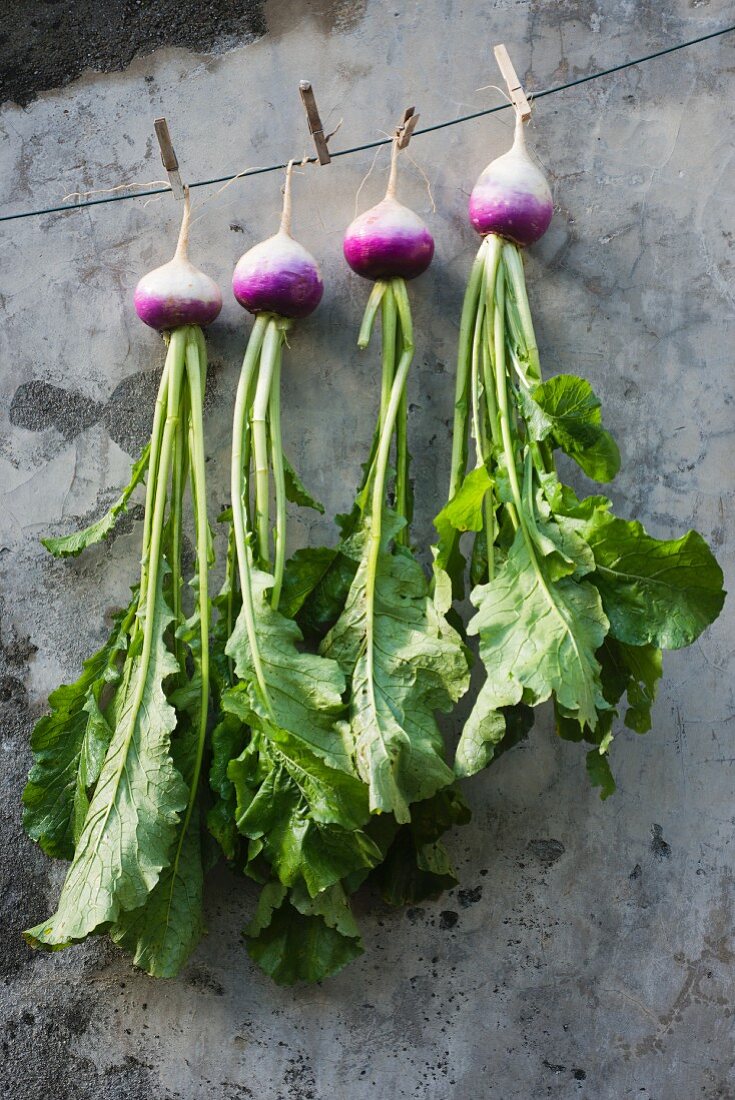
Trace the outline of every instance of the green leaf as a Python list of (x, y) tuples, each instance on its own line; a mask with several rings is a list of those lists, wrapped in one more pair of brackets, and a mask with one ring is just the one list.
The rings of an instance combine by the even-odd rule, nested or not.
[[(485, 466), (483, 465), (472, 470), (465, 478), (458, 491), (434, 520), (434, 524), (440, 534), (445, 527), (461, 532), (472, 531), (480, 531), (483, 525), (484, 517), (483, 507), (486, 494), (494, 484)], [(438, 560), (440, 567), (445, 568), (440, 550)]]
[(454, 888), (458, 881), (440, 837), (455, 826), (468, 823), (472, 815), (458, 787), (454, 786), (442, 789), (431, 798), (413, 805), (411, 823), (398, 827), (382, 864), (372, 873), (371, 878), (379, 887), (384, 900), (391, 905), (417, 904), (423, 900), (438, 897), (444, 890)]
[(551, 580), (557, 580), (564, 576), (573, 575), (579, 579), (595, 570), (595, 558), (584, 536), (584, 522), (576, 516), (568, 516), (562, 511), (554, 515), (546, 497), (549, 486), (547, 477), (547, 485), (538, 489), (529, 507), (530, 525), (536, 546), (546, 558), (545, 566)]
[(299, 476), (285, 455), (283, 456), (286, 496), (291, 503), (312, 509), (321, 514), (325, 512), (324, 505), (311, 495), (305, 487)]
[(84, 672), (74, 684), (60, 686), (48, 697), (52, 712), (37, 722), (30, 741), (34, 760), (23, 795), (24, 812), (23, 821), (27, 833), (49, 856), (70, 860), (88, 807), (88, 793), (96, 782), (111, 736), (111, 730), (100, 708), (101, 695), (113, 689), (119, 678), (118, 659), (127, 647), (127, 619), (137, 602), (136, 594), (128, 611), (117, 614), (109, 639), (101, 649), (84, 663)]
[(724, 598), (722, 571), (703, 537), (693, 530), (676, 540), (658, 540), (651, 537), (638, 521), (625, 521), (599, 511), (588, 525), (585, 536), (595, 556), (596, 571), (591, 578), (599, 590), (613, 636), (620, 641), (636, 646), (651, 645), (664, 649), (676, 649), (689, 645), (715, 620), (723, 606)]
[(524, 417), (532, 439), (539, 441), (547, 439), (577, 462), (589, 477), (600, 482), (608, 482), (615, 477), (620, 467), (620, 454), (614, 439), (603, 427), (599, 400), (586, 380), (572, 375), (557, 375), (536, 386), (530, 394), (522, 390), (520, 396)]
[(564, 739), (578, 742), (584, 740), (597, 746), (586, 755), (587, 770), (593, 785), (601, 787), (601, 798), (605, 799), (615, 792), (615, 783), (605, 754), (611, 744), (613, 723), (620, 702), (627, 694), (628, 708), (625, 717), (625, 725), (639, 733), (646, 733), (651, 727), (651, 707), (655, 697), (657, 684), (662, 674), (662, 652), (651, 646), (634, 647), (619, 642), (608, 635), (597, 654), (601, 667), (602, 686), (608, 709), (598, 712), (598, 722), (594, 730), (587, 725), (581, 728), (575, 717), (568, 716), (559, 704), (555, 701), (555, 716), (558, 735)]
[(171, 734), (176, 724), (176, 714), (166, 698), (162, 682), (179, 668), (163, 637), (173, 617), (162, 596), (163, 576), (159, 576), (150, 658), (144, 664), (141, 653), (128, 651), (127, 660), (133, 662), (130, 677), (123, 676), (125, 691), (116, 708), (115, 730), (62, 891), (56, 915), (24, 934), (33, 946), (55, 948), (80, 940), (103, 925), (116, 921), (121, 912), (141, 906), (170, 860), (179, 814), (187, 804), (186, 786), (171, 759)]
[(579, 743), (586, 740), (590, 743), (599, 744), (601, 737), (608, 735), (612, 729), (615, 714), (613, 710), (598, 712), (597, 726), (593, 732), (588, 725), (580, 726), (575, 714), (569, 717), (555, 699), (554, 704), (554, 714), (557, 734), (561, 738), (570, 742)]
[(328, 576), (340, 552), (338, 547), (307, 547), (296, 551), (287, 562), (279, 609), (287, 618), (296, 618), (309, 598)]
[(312, 899), (305, 890), (295, 887), (289, 892), (279, 883), (265, 885), (261, 893), (256, 914), (245, 931), (248, 938), (248, 952), (255, 962), (280, 985), (292, 985), (299, 981), (317, 982), (333, 975), (362, 953), (363, 949), (358, 929), (343, 890), (338, 885)]
[[(121, 912), (116, 923), (109, 930), (110, 938), (133, 955), (133, 963), (154, 977), (172, 978), (178, 974), (201, 938), (203, 930), (203, 881), (200, 814), (198, 797), (188, 827), (182, 835), (183, 821), (178, 824), (176, 841), (171, 862), (162, 871), (158, 881), (142, 906), (132, 910)], [(173, 742), (172, 753), (175, 764), (190, 787), (197, 745), (197, 727), (185, 720), (185, 731)]]
[(644, 733), (651, 729), (651, 708), (655, 699), (658, 682), (662, 674), (662, 652), (654, 646), (629, 646), (608, 635), (598, 655), (602, 668), (603, 693), (610, 704), (615, 707), (623, 697), (627, 696), (628, 708), (625, 717), (625, 726), (639, 733)]
[(474, 709), (470, 719), (465, 724), (456, 750), (454, 766), (455, 775), (459, 778), (470, 777), (486, 767), (493, 759), (506, 733), (506, 720), (502, 709), (489, 709), (475, 715)]
[(598, 749), (592, 749), (586, 755), (586, 767), (592, 786), (601, 788), (600, 797), (603, 801), (613, 794), (616, 788), (615, 781), (610, 768), (607, 756)]
[[(196, 572), (189, 583), (195, 594), (195, 611), (175, 631), (177, 639), (186, 646), (186, 657), (178, 678), (178, 685), (169, 698), (177, 713), (176, 733), (171, 748), (173, 762), (188, 788), (187, 808), (176, 827), (176, 835), (170, 859), (143, 905), (131, 911), (123, 911), (109, 931), (111, 938), (131, 953), (135, 964), (155, 977), (173, 977), (177, 975), (198, 943), (203, 931), (203, 867), (202, 863), (200, 777), (197, 767), (200, 732), (202, 728), (202, 696), (202, 626), (199, 609), (199, 578)], [(209, 546), (209, 565), (214, 560)]]
[(251, 851), (251, 862), (262, 853), (285, 885), (303, 879), (312, 895), (324, 890), (354, 869), (372, 867), (380, 857), (380, 852), (361, 829), (370, 816), (366, 789), (356, 775), (348, 745), (338, 729), (338, 720), (344, 712), (341, 696), (346, 682), (335, 661), (299, 650), (302, 637), (296, 624), (271, 608), (268, 596), (273, 578), (254, 569), (250, 572), (258, 655), (267, 691), (264, 695), (257, 678), (243, 611), (227, 647), (241, 682), (223, 694), (223, 709), (249, 727), (253, 735), (245, 751), (229, 765), (227, 776), (234, 783), (237, 796), (236, 820), (239, 831), (258, 843)]
[(628, 647), (621, 643), (617, 643), (625, 652), (625, 658), (630, 674), (627, 690), (628, 708), (625, 717), (625, 726), (640, 734), (648, 732), (652, 727), (651, 709), (656, 696), (657, 686), (663, 671), (661, 650), (654, 647)]
[(305, 635), (312, 640), (321, 641), (328, 631), (334, 625), (342, 611), (357, 569), (357, 562), (345, 550), (345, 544), (340, 544), (333, 556), (331, 562), (299, 609), (296, 617), (299, 625)]
[[(470, 567), (469, 574), (471, 588), (488, 581), (488, 570), (487, 537), (484, 529), (477, 533), (473, 540), (470, 558)], [(458, 599), (464, 598), (464, 585), (458, 588), (452, 579), (454, 593)], [(447, 567), (448, 575), (453, 578), (456, 574), (455, 568), (450, 561)], [(460, 569), (464, 570), (464, 558)]]
[(391, 552), (388, 545), (402, 522), (387, 511), (375, 568), (372, 633), (369, 626), (369, 601), (370, 517), (366, 518), (363, 554), (342, 615), (324, 641), (321, 652), (337, 660), (351, 683), (350, 717), (342, 728), (355, 756), (359, 774), (370, 787), (370, 808), (375, 812), (393, 812), (400, 823), (410, 821), (410, 803), (427, 798), (452, 782), (453, 775), (444, 758), (444, 744), (434, 716), (436, 711), (448, 711), (468, 687), (467, 656), (458, 634), (446, 621), (447, 585), (437, 584), (437, 602), (431, 599), (425, 573), (409, 552), (397, 547)]
[(247, 732), (240, 719), (233, 715), (224, 713), (212, 731), (211, 740), (212, 753), (209, 778), (214, 800), (207, 814), (207, 827), (220, 846), (225, 857), (231, 861), (236, 860), (240, 844), (236, 821), (236, 793), (234, 784), (228, 775), (228, 764), (243, 753)]
[(511, 707), (504, 707), (501, 712), (505, 719), (505, 734), (500, 744), (494, 746), (493, 760), (497, 758), (512, 748), (526, 740), (534, 725), (535, 717), (533, 708), (522, 703)]
[(532, 708), (522, 703), (511, 706), (504, 706), (496, 710), (490, 710), (479, 714), (464, 726), (455, 755), (454, 770), (458, 778), (466, 778), (476, 774), (485, 768), (495, 759), (525, 739), (534, 723), (534, 713)]
[(296, 623), (271, 607), (269, 598), (274, 578), (261, 570), (251, 569), (251, 583), (259, 658), (269, 699), (264, 699), (258, 684), (247, 630), (245, 612), (241, 611), (225, 651), (234, 660), (237, 677), (245, 687), (226, 692), (224, 704), (225, 710), (238, 715), (243, 722), (262, 729), (271, 740), (279, 740), (279, 731), (297, 738), (332, 767), (349, 772), (353, 771), (349, 748), (337, 730), (336, 724), (343, 711), (342, 694), (345, 688), (345, 679), (336, 661), (314, 654), (301, 651), (302, 635)]
[[(485, 496), (494, 483), (484, 465), (473, 469), (464, 479), (457, 493), (434, 519), (434, 525), (438, 533), (438, 545), (437, 565), (450, 576), (455, 594), (460, 599), (464, 593), (464, 573), (466, 562), (458, 547), (461, 534), (468, 531), (482, 532), (483, 547), (485, 543), (483, 528)], [(476, 572), (478, 567), (474, 562), (475, 556), (473, 552), (473, 562)], [(487, 564), (485, 547), (484, 569)], [(475, 541), (476, 547), (480, 536)]]
[(86, 548), (102, 541), (114, 528), (120, 515), (126, 512), (129, 500), (135, 489), (142, 480), (148, 467), (150, 450), (150, 444), (146, 444), (139, 458), (132, 467), (130, 480), (120, 496), (105, 515), (83, 530), (59, 537), (48, 537), (41, 540), (44, 547), (56, 557), (77, 556)]
[(468, 720), (461, 739), (460, 774), (468, 774), (483, 764), (485, 743), (493, 746), (503, 737), (495, 711), (521, 702), (535, 706), (554, 694), (568, 715), (573, 715), (579, 725), (597, 726), (598, 710), (606, 710), (596, 654), (609, 628), (597, 591), (588, 581), (564, 577), (554, 583), (545, 573), (543, 560), (535, 568), (520, 529), (505, 563), (493, 582), (475, 589), (470, 599), (478, 610), (468, 626), (468, 633), (480, 635), (480, 651), (487, 677)]
[(288, 887), (303, 879), (312, 897), (338, 882), (341, 878), (355, 870), (374, 867), (381, 857), (380, 850), (361, 829), (368, 817), (367, 792), (356, 777), (328, 766), (295, 738), (279, 730), (277, 743), (270, 743), (261, 735), (255, 737), (244, 753), (230, 764), (228, 774), (237, 792), (236, 820), (238, 829), (246, 836), (263, 842), (257, 848), (257, 855), (262, 851), (281, 882)]

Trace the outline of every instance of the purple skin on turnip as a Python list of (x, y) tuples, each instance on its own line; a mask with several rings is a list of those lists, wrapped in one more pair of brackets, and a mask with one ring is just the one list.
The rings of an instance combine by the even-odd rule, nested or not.
[(368, 279), (379, 280), (395, 278), (412, 279), (423, 273), (431, 262), (434, 252), (434, 241), (428, 229), (420, 217), (395, 199), (398, 143), (395, 139), (393, 143), (390, 177), (385, 197), (382, 201), (355, 219), (346, 230), (343, 247), (345, 259), (354, 272)]
[(241, 257), (236, 266), (232, 283), (234, 295), (242, 306), (254, 314), (267, 312), (291, 319), (304, 318), (313, 312), (321, 301), (324, 287), (317, 262), (307, 249), (291, 236), (291, 178), (292, 164), (289, 164), (284, 192), (283, 213), (278, 233), (253, 247)]
[(469, 206), (469, 216), (474, 227), (483, 237), (493, 233), (523, 247), (534, 243), (546, 232), (553, 214), (552, 195), (546, 178), (528, 154), (526, 147), (521, 116), (517, 113), (514, 141), (510, 150), (490, 163), (481, 174), (471, 194)]
[(222, 307), (222, 296), (219, 288), (213, 280), (194, 266), (188, 259), (188, 249), (190, 218), (190, 203), (188, 187), (185, 192), (183, 217), (175, 254), (172, 260), (142, 277), (137, 286), (134, 295), (134, 302), (137, 314), (143, 322), (159, 331), (167, 331), (187, 324), (206, 326), (216, 319)]

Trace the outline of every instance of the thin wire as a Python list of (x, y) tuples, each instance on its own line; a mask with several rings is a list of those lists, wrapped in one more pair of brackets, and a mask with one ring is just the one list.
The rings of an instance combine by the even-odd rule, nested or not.
[[(536, 100), (627, 69), (735, 31), (735, 24), (721, 29), (587, 75), (532, 93), (532, 99)], [(4, 222), (79, 209), (107, 203), (139, 198), (145, 198), (170, 192), (170, 187), (162, 187), (143, 192), (119, 195), (113, 195), (72, 204), (54, 206), (12, 214), (0, 215), (0, 222)], [(484, 109), (415, 130), (413, 137), (429, 133), (510, 109), (512, 104), (504, 103), (493, 107)], [(287, 167), (287, 162), (259, 168), (232, 175), (215, 177), (194, 182), (188, 185), (191, 189), (225, 183), (238, 177), (251, 176), (281, 171)], [(333, 159), (389, 145), (393, 138), (383, 138), (330, 153)], [(313, 156), (304, 159), (304, 163), (316, 163), (317, 158)]]

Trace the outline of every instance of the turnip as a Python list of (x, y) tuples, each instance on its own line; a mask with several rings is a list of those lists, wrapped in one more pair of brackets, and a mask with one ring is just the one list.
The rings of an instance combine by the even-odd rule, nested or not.
[[(136, 963), (155, 975), (168, 976), (178, 972), (201, 933), (202, 866), (200, 853), (199, 786), (206, 741), (209, 694), (209, 597), (210, 533), (207, 520), (202, 404), (207, 361), (201, 325), (212, 322), (221, 309), (219, 288), (188, 260), (190, 205), (187, 190), (178, 245), (173, 260), (142, 278), (135, 292), (135, 308), (143, 321), (162, 332), (168, 350), (156, 401), (151, 440), (121, 500), (125, 501), (148, 466), (140, 581), (127, 612), (118, 617), (108, 644), (88, 662), (78, 683), (60, 688), (51, 696), (52, 714), (39, 722), (33, 735), (34, 763), (24, 795), (26, 829), (50, 854), (72, 859), (55, 916), (25, 934), (32, 945), (54, 949), (76, 942), (102, 928), (133, 953)], [(197, 566), (192, 582), (196, 607), (188, 618), (183, 608), (182, 529), (186, 482), (190, 483), (194, 507)], [(61, 555), (76, 553), (104, 536), (121, 508), (119, 501), (111, 515), (80, 534), (55, 541), (52, 548)]]
[(397, 173), (397, 146), (395, 141), (392, 146), (391, 170), (384, 199), (354, 220), (345, 233), (343, 248), (346, 261), (357, 274), (372, 280), (385, 280), (395, 278), (410, 280), (423, 273), (430, 265), (434, 252), (434, 241), (428, 229), (420, 217), (396, 199)]
[(190, 215), (190, 203), (188, 189), (184, 197), (185, 209), (175, 255), (169, 262), (143, 276), (137, 285), (134, 295), (135, 308), (141, 320), (158, 331), (169, 331), (184, 325), (207, 325), (216, 319), (222, 307), (221, 291), (213, 280), (194, 266), (188, 258)]
[(288, 319), (303, 318), (311, 314), (320, 303), (323, 293), (323, 281), (315, 259), (291, 234), (292, 209), (291, 182), (293, 167), (292, 161), (287, 168), (280, 228), (275, 235), (254, 246), (241, 257), (236, 266), (232, 283), (234, 295), (242, 306), (255, 315), (265, 313)]
[(530, 245), (541, 238), (550, 224), (553, 212), (553, 202), (550, 188), (545, 176), (529, 155), (526, 146), (522, 116), (517, 112), (513, 145), (509, 151), (490, 162), (478, 179), (471, 194), (469, 206), (470, 219), (475, 229), (484, 236), (492, 233), (523, 246)]
[[(462, 734), (455, 763), (457, 775), (471, 775), (524, 733), (533, 721), (529, 707), (553, 697), (559, 735), (592, 744), (587, 760), (588, 771), (605, 798), (615, 787), (606, 757), (617, 707), (627, 693), (626, 724), (642, 733), (650, 727), (650, 711), (661, 670), (661, 648), (689, 645), (716, 616), (722, 604), (722, 574), (708, 547), (696, 532), (668, 542), (651, 539), (639, 524), (623, 522), (611, 515), (611, 502), (599, 495), (583, 501), (558, 479), (553, 450), (562, 448), (594, 481), (610, 481), (618, 471), (620, 456), (612, 436), (602, 427), (599, 402), (586, 380), (565, 374), (543, 382), (520, 249), (539, 240), (549, 225), (553, 211), (550, 186), (526, 149), (521, 114), (517, 112), (513, 148), (487, 166), (472, 190), (469, 219), (484, 238), (470, 276), (460, 327), (449, 501), (435, 521), (439, 533), (438, 564), (449, 572), (456, 596), (463, 595), (464, 565), (459, 546), (462, 532), (475, 532), (470, 572), (473, 587), (470, 599), (478, 610), (466, 629), (477, 636), (487, 677)], [(475, 465), (468, 473), (468, 433), (474, 438)]]

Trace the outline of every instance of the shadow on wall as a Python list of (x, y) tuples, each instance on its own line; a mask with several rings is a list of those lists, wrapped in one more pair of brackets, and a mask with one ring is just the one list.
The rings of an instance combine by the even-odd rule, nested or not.
[(263, 0), (210, 0), (205, 5), (198, 0), (158, 0), (154, 3), (139, 4), (129, 0), (65, 0), (22, 0), (14, 6), (12, 17), (4, 18), (0, 46), (0, 68), (3, 72), (3, 98), (25, 106), (41, 91), (67, 85), (86, 70), (107, 72), (125, 69), (136, 56), (149, 54), (163, 46), (176, 46), (204, 52), (236, 46), (263, 35), (266, 30)]
[[(98, 402), (75, 390), (68, 390), (40, 380), (26, 382), (17, 388), (12, 399), (9, 416), (12, 425), (37, 433), (53, 427), (68, 443), (91, 426), (102, 423), (115, 443), (131, 457), (137, 457), (149, 437), (161, 371), (156, 370), (137, 373), (122, 380), (115, 389), (106, 403)], [(205, 411), (216, 401), (218, 365), (210, 363), (205, 401)]]
[(158, 0), (154, 3), (139, 3), (134, 0), (46, 0), (18, 0), (10, 17), (4, 19), (0, 41), (0, 70), (3, 74), (2, 101), (12, 101), (25, 108), (40, 92), (66, 86), (86, 71), (107, 72), (125, 70), (136, 56), (146, 56), (163, 47), (180, 47), (200, 53), (218, 52), (240, 46), (271, 32), (276, 38), (306, 18), (315, 20), (324, 34), (350, 31), (364, 16), (368, 0), (238, 0), (237, 4), (229, 0)]

